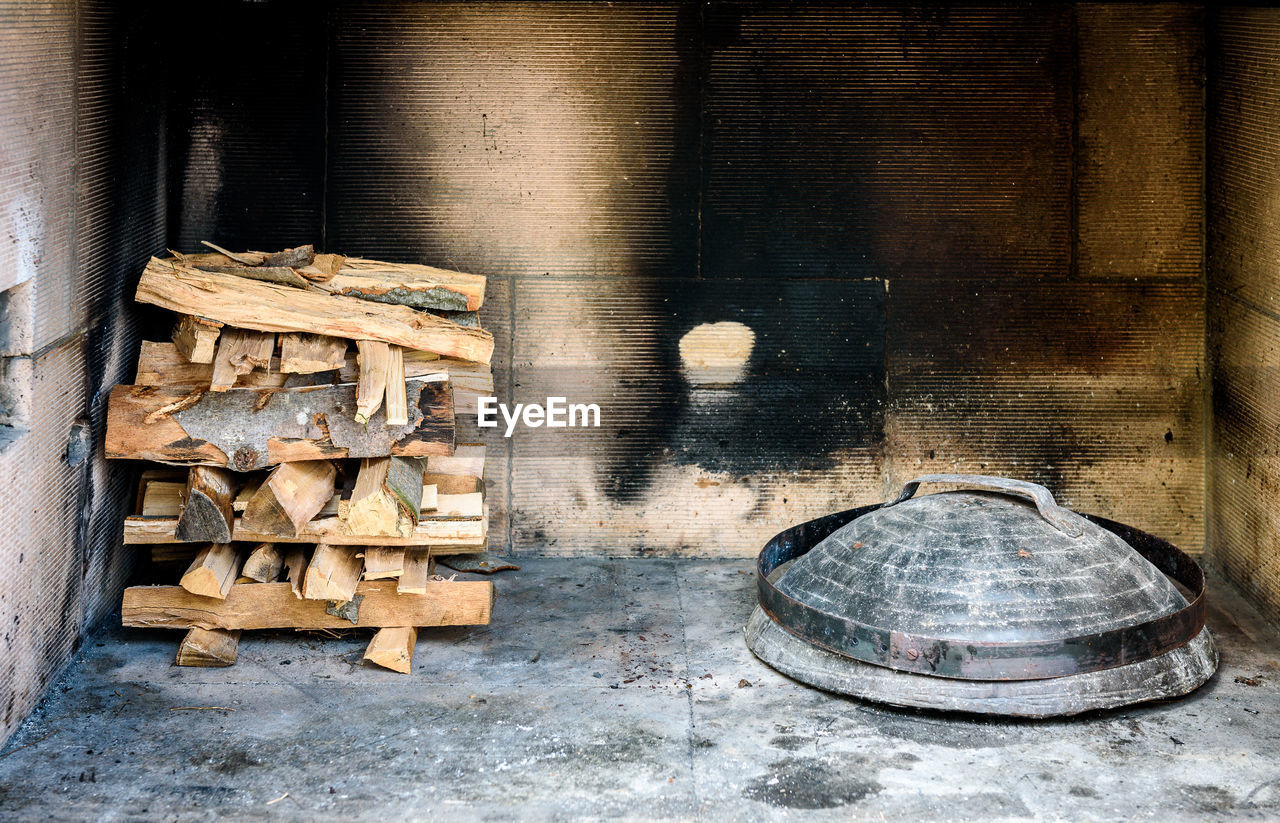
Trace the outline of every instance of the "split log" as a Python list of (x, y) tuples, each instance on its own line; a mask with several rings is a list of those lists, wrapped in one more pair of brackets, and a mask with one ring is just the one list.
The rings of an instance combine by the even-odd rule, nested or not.
[(146, 484), (143, 492), (140, 513), (144, 516), (171, 516), (174, 512), (182, 513), (184, 492), (187, 484), (183, 482), (173, 481), (151, 481)]
[(235, 664), (238, 654), (238, 644), (241, 634), (240, 630), (210, 629), (191, 627), (179, 647), (176, 657), (176, 665), (186, 667), (226, 667)]
[(403, 350), (396, 346), (390, 346), (388, 354), (388, 360), (386, 372), (385, 403), (387, 425), (408, 425), (408, 409), (403, 357)]
[(276, 582), (283, 567), (283, 556), (273, 543), (261, 543), (251, 552), (245, 562), (241, 572), (242, 576), (260, 583)]
[(390, 346), (382, 341), (357, 341), (359, 373), (357, 384), (357, 405), (354, 419), (358, 423), (366, 425), (381, 406), (385, 395), (390, 357)]
[(379, 629), (370, 642), (364, 655), (364, 660), (394, 671), (407, 674), (411, 672), (413, 655), (418, 633), (416, 627), (390, 627)]
[(485, 277), (446, 270), (418, 264), (398, 264), (348, 257), (343, 266), (328, 285), (339, 294), (373, 301), (398, 304), (419, 309), (432, 309), (456, 311), (477, 311), (483, 303), (486, 281)]
[(428, 484), (424, 483), (423, 486), (419, 519), (423, 517), (434, 517), (437, 506), (437, 487), (433, 484)]
[(178, 540), (188, 542), (230, 543), (233, 524), (233, 506), (236, 484), (233, 473), (227, 469), (205, 466), (195, 466), (190, 469), (184, 493), (184, 501), (175, 534)]
[(392, 457), (363, 459), (350, 499), (339, 502), (337, 515), (346, 523), (349, 533), (355, 535), (409, 537), (418, 522), (422, 506), (424, 461), (417, 459)]
[(223, 324), (218, 322), (190, 315), (183, 315), (175, 326), (171, 335), (175, 348), (185, 361), (202, 364), (212, 363), (216, 346)]
[(226, 597), (238, 575), (240, 567), (240, 556), (238, 551), (230, 542), (221, 544), (211, 544), (203, 549), (195, 558), (181, 579), (180, 586), (190, 593), (204, 597), (222, 599)]
[[(293, 597), (288, 583), (235, 585), (225, 600), (213, 601), (195, 596), (176, 586), (138, 586), (125, 589), (122, 605), (122, 624), (127, 627), (140, 627), (184, 629), (192, 627), (250, 630), (282, 628), (319, 629), (352, 628), (352, 621), (326, 612), (326, 601), (300, 600)], [(372, 628), (410, 626), (486, 625), (490, 621), (493, 593), (492, 581), (429, 581), (423, 596), (399, 596), (394, 580), (361, 581), (353, 595), (360, 598), (355, 626)]]
[(402, 572), (398, 580), (397, 591), (401, 594), (425, 594), (428, 590), (434, 570), (434, 564), (430, 557), (430, 550), (425, 548), (410, 548), (405, 550)]
[(335, 254), (315, 254), (313, 262), (309, 265), (296, 268), (297, 272), (308, 280), (317, 283), (326, 283), (332, 280), (344, 264), (346, 259), (343, 255)]
[[(462, 553), (482, 551), (487, 539), (488, 522), (486, 517), (457, 519), (432, 517), (424, 515), (409, 537), (390, 536), (380, 537), (377, 542), (384, 546), (428, 546), (450, 547), (450, 553)], [(311, 520), (297, 536), (291, 537), (250, 531), (243, 527), (241, 519), (237, 517), (233, 530), (233, 542), (315, 543), (324, 542), (336, 545), (365, 545), (370, 542), (367, 536), (348, 534), (345, 523), (337, 517), (326, 517)], [(147, 517), (132, 516), (125, 519), (123, 536), (125, 545), (145, 545), (177, 542), (175, 536), (176, 518)]]
[(346, 340), (317, 334), (289, 333), (280, 336), (280, 372), (308, 374), (339, 369), (345, 364), (348, 344)]
[(405, 550), (400, 548), (378, 547), (369, 547), (363, 551), (364, 557), (363, 579), (368, 580), (400, 577), (403, 571)]
[(302, 530), (321, 510), (333, 494), (336, 470), (330, 460), (285, 462), (274, 469), (247, 505), (241, 520), (244, 528), (254, 532), (295, 538)]
[(302, 588), (308, 561), (308, 553), (305, 547), (298, 546), (290, 548), (284, 559), (284, 565), (286, 572), (286, 579), (290, 586), (291, 591), (297, 599), (302, 599)]
[(306, 570), (302, 591), (303, 598), (311, 600), (330, 600), (340, 602), (350, 601), (354, 595), (363, 569), (363, 557), (355, 547), (320, 544), (316, 548)]
[(210, 388), (217, 392), (225, 391), (234, 386), (238, 377), (249, 374), (256, 368), (269, 369), (275, 342), (274, 334), (232, 328), (223, 332), (213, 363)]
[(453, 451), (453, 403), (445, 381), (420, 378), (406, 381), (412, 421), (408, 426), (388, 427), (379, 413), (366, 426), (354, 422), (356, 387), (349, 384), (288, 389), (232, 389), (225, 392), (207, 392), (176, 387), (115, 386), (110, 395), (105, 450), (108, 458), (149, 460), (162, 463), (228, 466), (238, 471), (248, 471), (283, 462), (349, 457), (445, 455)]
[(153, 258), (144, 270), (136, 292), (137, 300), (181, 313), (199, 311), (201, 315), (235, 327), (270, 332), (307, 332), (359, 340), (374, 340), (486, 364), (491, 360), (494, 338), (484, 330), (464, 327), (403, 305), (387, 305), (363, 299), (307, 291), (211, 272), (203, 272), (176, 259), (164, 260)]

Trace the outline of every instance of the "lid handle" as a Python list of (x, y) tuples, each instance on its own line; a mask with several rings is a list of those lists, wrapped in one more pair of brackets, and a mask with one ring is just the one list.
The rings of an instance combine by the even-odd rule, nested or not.
[(961, 474), (931, 474), (918, 477), (905, 484), (898, 498), (888, 505), (895, 505), (912, 498), (922, 483), (939, 483), (958, 484), (968, 487), (1028, 497), (1034, 502), (1041, 517), (1061, 532), (1071, 537), (1080, 537), (1083, 533), (1083, 528), (1073, 513), (1057, 504), (1051, 492), (1043, 486), (1025, 481), (992, 476)]

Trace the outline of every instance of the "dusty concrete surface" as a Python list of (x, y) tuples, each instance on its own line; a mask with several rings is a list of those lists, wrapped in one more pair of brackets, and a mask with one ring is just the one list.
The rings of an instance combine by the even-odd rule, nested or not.
[(742, 643), (741, 628), (754, 601), (750, 565), (740, 561), (596, 560), (543, 559), (497, 578), (498, 602), (491, 628), (422, 632), (411, 678), (366, 667), (359, 662), (367, 636), (325, 639), (281, 633), (246, 635), (237, 666), (223, 671), (173, 668), (178, 633), (112, 630), (92, 640), (0, 757), (0, 818), (7, 820), (422, 819), (864, 819), (1276, 819), (1280, 814), (1280, 639), (1223, 585), (1214, 585), (1211, 624), (1222, 649), (1223, 668), (1207, 686), (1187, 700), (1101, 714), (1070, 722), (1001, 722), (888, 710), (822, 693), (787, 680), (756, 661)]

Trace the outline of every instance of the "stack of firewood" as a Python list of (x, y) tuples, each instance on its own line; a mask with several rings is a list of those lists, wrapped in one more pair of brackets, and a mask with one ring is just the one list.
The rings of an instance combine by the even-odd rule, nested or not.
[(215, 252), (151, 259), (138, 284), (136, 299), (178, 313), (170, 342), (143, 342), (134, 384), (116, 386), (109, 399), (106, 456), (166, 464), (143, 472), (135, 513), (124, 524), (124, 543), (149, 546), (153, 568), (179, 583), (127, 588), (122, 605), (123, 625), (188, 629), (177, 656), (179, 665), (231, 665), (242, 629), (375, 627), (365, 658), (398, 671), (409, 671), (418, 627), (487, 624), (492, 606), (492, 583), (446, 579), (435, 574), (433, 554), (482, 553), (487, 541), (483, 445), (455, 445), (455, 413), (475, 414), (477, 396), (492, 394), (492, 336), (478, 326), (486, 279), (430, 267), (316, 254), (310, 245), (274, 253), (234, 253), (207, 243)]

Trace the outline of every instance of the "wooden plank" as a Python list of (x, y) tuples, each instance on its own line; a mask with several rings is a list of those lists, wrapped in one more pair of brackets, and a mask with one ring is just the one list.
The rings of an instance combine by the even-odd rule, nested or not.
[(430, 550), (422, 548), (410, 548), (405, 550), (402, 571), (397, 584), (397, 591), (401, 594), (423, 594), (429, 590), (433, 569), (430, 557)]
[(363, 579), (368, 580), (400, 577), (403, 571), (405, 550), (401, 548), (381, 547), (369, 547), (364, 550), (364, 560)]
[(385, 383), (385, 404), (387, 425), (408, 425), (408, 411), (403, 356), (403, 349), (396, 346), (391, 346), (388, 353), (389, 357), (387, 365)]
[(483, 477), (486, 448), (483, 444), (458, 444), (454, 451), (451, 455), (432, 456), (428, 458), (426, 474), (450, 475), (476, 477)]
[(363, 553), (351, 546), (335, 546), (321, 543), (316, 548), (307, 567), (302, 589), (304, 599), (331, 600), (341, 602), (351, 601), (363, 569)]
[(333, 495), (336, 469), (330, 460), (286, 462), (276, 467), (249, 501), (241, 518), (244, 528), (254, 532), (295, 538), (319, 512)]
[(469, 328), (405, 306), (384, 304), (364, 299), (304, 291), (276, 284), (259, 282), (224, 274), (201, 271), (176, 260), (151, 259), (139, 280), (135, 299), (177, 312), (188, 313), (198, 309), (201, 315), (240, 328), (271, 332), (307, 332), (358, 340), (374, 340), (486, 364), (490, 362), (493, 350), (493, 337), (483, 329)]
[(370, 642), (364, 655), (364, 660), (394, 671), (407, 674), (411, 671), (414, 650), (418, 632), (416, 627), (386, 627), (378, 630)]
[(396, 303), (421, 309), (434, 309), (454, 311), (477, 311), (483, 303), (486, 281), (485, 277), (416, 264), (400, 264), (356, 258), (347, 258), (335, 277), (327, 284), (339, 294), (375, 301)]
[(182, 577), (180, 583), (180, 587), (193, 594), (209, 598), (224, 599), (238, 575), (240, 566), (240, 553), (230, 542), (221, 544), (210, 544), (200, 551)]
[[(293, 596), (288, 583), (234, 585), (225, 600), (215, 601), (195, 596), (176, 586), (136, 586), (125, 589), (122, 604), (122, 626), (184, 629), (192, 627), (250, 630), (279, 628), (328, 629), (353, 628), (349, 620), (325, 612), (327, 601), (298, 599)], [(424, 595), (398, 595), (394, 580), (361, 581), (354, 594), (361, 598), (355, 627), (487, 625), (490, 621), (493, 593), (492, 581), (428, 581)]]
[(195, 542), (230, 543), (234, 517), (233, 505), (237, 484), (233, 473), (227, 469), (207, 466), (194, 466), (189, 471), (184, 493), (184, 500), (174, 537), (180, 541)]
[(350, 499), (341, 501), (338, 506), (338, 515), (346, 524), (350, 534), (373, 536), (409, 536), (418, 522), (422, 506), (424, 462), (419, 459), (387, 457), (363, 459)]
[(446, 382), (422, 378), (408, 381), (409, 402), (415, 420), (407, 427), (387, 427), (379, 413), (365, 427), (351, 419), (356, 405), (355, 386), (349, 384), (288, 389), (232, 389), (225, 392), (211, 392), (173, 387), (116, 386), (110, 394), (105, 451), (108, 458), (149, 460), (162, 463), (227, 466), (242, 472), (284, 462), (331, 458), (391, 455), (410, 457), (450, 454), (453, 449), (453, 406)]
[(226, 667), (235, 664), (238, 654), (238, 644), (241, 634), (240, 630), (210, 629), (191, 627), (180, 644), (176, 657), (176, 665), (186, 667)]
[(173, 330), (171, 335), (175, 349), (184, 361), (201, 364), (210, 364), (213, 360), (217, 343), (223, 324), (218, 322), (190, 315), (182, 315)]
[(210, 387), (212, 391), (223, 392), (234, 386), (238, 378), (251, 372), (256, 368), (265, 370), (269, 368), (274, 349), (275, 335), (249, 330), (231, 328), (224, 330), (213, 361)]
[(283, 567), (284, 559), (279, 549), (272, 543), (261, 543), (252, 550), (245, 562), (241, 571), (242, 576), (261, 583), (275, 582), (278, 578)]
[[(464, 553), (468, 551), (481, 551), (487, 539), (487, 518), (458, 519), (422, 517), (409, 537), (381, 537), (378, 544), (389, 546), (431, 546), (450, 547), (451, 553)], [(241, 519), (237, 517), (233, 530), (233, 542), (315, 543), (326, 542), (335, 545), (366, 545), (369, 537), (347, 534), (345, 523), (335, 516), (313, 520), (295, 537), (272, 535), (249, 531), (242, 526)], [(129, 545), (145, 545), (176, 542), (174, 535), (177, 519), (131, 516), (124, 520), (124, 544)]]
[(309, 374), (340, 369), (345, 365), (348, 345), (345, 339), (316, 334), (288, 333), (280, 335), (280, 371), (288, 373)]

